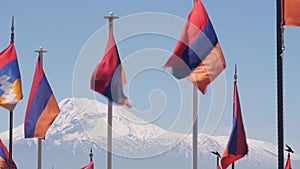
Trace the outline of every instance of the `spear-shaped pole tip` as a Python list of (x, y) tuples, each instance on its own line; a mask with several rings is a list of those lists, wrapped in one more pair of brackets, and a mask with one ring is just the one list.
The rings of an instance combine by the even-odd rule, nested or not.
[(12, 15), (12, 19), (11, 28), (11, 43), (15, 42), (14, 41), (14, 15)]
[(237, 79), (237, 64), (235, 64), (235, 69), (234, 80), (236, 83)]
[(93, 161), (93, 156), (92, 149), (91, 147), (89, 155), (90, 159), (90, 161)]

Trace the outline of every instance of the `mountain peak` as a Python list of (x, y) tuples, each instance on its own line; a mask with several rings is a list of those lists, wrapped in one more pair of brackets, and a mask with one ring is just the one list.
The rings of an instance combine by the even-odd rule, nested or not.
[[(72, 151), (73, 156), (77, 153), (82, 154), (82, 150), (87, 153), (90, 147), (94, 147), (94, 150), (99, 153), (106, 151), (107, 141), (107, 105), (94, 100), (83, 98), (68, 98), (62, 100), (59, 104), (61, 112), (47, 132), (46, 139), (44, 142), (47, 150), (55, 150), (64, 152), (68, 150)], [(147, 123), (124, 108), (120, 106), (113, 106), (113, 154), (121, 157), (130, 158), (147, 159), (151, 157), (178, 158), (191, 159), (192, 155), (192, 138), (191, 134), (183, 134), (171, 132), (161, 128), (151, 123)], [(267, 142), (248, 139), (249, 153), (246, 157), (240, 160), (239, 164), (245, 168), (275, 168), (277, 163), (277, 149), (275, 145)], [(209, 165), (213, 165), (214, 159), (211, 154), (212, 149), (221, 152), (225, 149), (228, 140), (228, 136), (211, 136), (203, 134), (198, 134), (198, 146), (199, 158), (203, 161), (209, 161)], [(37, 139), (24, 139), (23, 124), (14, 129), (14, 144), (18, 151), (24, 150), (28, 151), (37, 144)], [(7, 138), (8, 131), (0, 133), (0, 138)], [(300, 156), (294, 153), (291, 159), (300, 160)], [(2, 140), (7, 143), (9, 141), (4, 139)]]

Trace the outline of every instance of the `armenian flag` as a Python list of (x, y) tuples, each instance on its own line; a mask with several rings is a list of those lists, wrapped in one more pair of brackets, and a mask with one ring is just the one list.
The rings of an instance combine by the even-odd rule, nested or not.
[(170, 67), (173, 69), (172, 73), (176, 78), (180, 79), (185, 77), (192, 82), (197, 85), (198, 89), (204, 94), (207, 85), (211, 82), (225, 69), (226, 65), (224, 57), (216, 34), (214, 30), (213, 26), (203, 5), (200, 0), (196, 0), (193, 8), (189, 15), (186, 23), (183, 30), (180, 38), (171, 56), (167, 61), (163, 67), (165, 68)]
[(41, 64), (39, 58), (36, 64), (36, 68), (32, 85), (28, 102), (26, 112), (24, 127), (25, 138), (38, 138), (45, 139), (46, 132), (60, 112), (57, 102), (54, 96), (50, 86), (45, 75)]
[(121, 64), (121, 59), (120, 61), (118, 50), (116, 45), (115, 42), (113, 34), (112, 28), (110, 25), (109, 30), (109, 39), (106, 47), (105, 54), (103, 58), (96, 68), (92, 76), (91, 81), (91, 89), (105, 96), (116, 103), (122, 105), (126, 105), (130, 107), (130, 105), (128, 101), (128, 99), (124, 94), (123, 90), (123, 86), (126, 82), (125, 78), (125, 74)]
[(246, 136), (243, 123), (242, 116), (238, 92), (236, 81), (234, 83), (234, 90), (233, 111), (233, 126), (230, 137), (228, 143), (228, 144), (223, 154), (221, 159), (221, 163), (222, 169), (226, 169), (230, 164), (239, 159), (245, 156), (248, 152), (248, 148), (246, 140)]

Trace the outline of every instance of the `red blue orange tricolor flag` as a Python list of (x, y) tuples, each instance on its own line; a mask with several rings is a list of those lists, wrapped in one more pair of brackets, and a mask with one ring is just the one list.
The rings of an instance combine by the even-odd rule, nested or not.
[[(3, 143), (1, 139), (0, 140), (0, 168), (3, 169), (9, 169), (9, 153), (6, 147)], [(12, 169), (17, 169), (17, 168), (14, 161), (12, 159)]]
[(171, 56), (168, 60), (163, 67), (171, 67), (173, 71), (172, 73), (176, 78), (180, 79), (185, 77), (192, 82), (197, 84), (198, 89), (204, 94), (207, 85), (211, 82), (225, 69), (226, 65), (225, 61), (218, 39), (211, 22), (205, 9), (203, 5), (200, 0), (196, 0), (193, 8), (189, 15), (183, 30), (180, 38)]
[(243, 123), (242, 116), (238, 92), (236, 81), (234, 83), (234, 90), (233, 111), (233, 125), (230, 137), (228, 143), (228, 144), (223, 154), (221, 159), (221, 163), (222, 169), (225, 169), (231, 164), (235, 161), (238, 160), (243, 157), (248, 153), (248, 147), (246, 139), (246, 136)]
[(283, 25), (294, 26), (300, 26), (300, 0), (282, 0), (282, 11), (283, 21)]
[(19, 101), (23, 98), (22, 92), (21, 79), (18, 62), (16, 52), (13, 41), (7, 48), (0, 53), (0, 106), (1, 106), (9, 110), (13, 111), (13, 110), (18, 102)]
[(93, 161), (89, 161), (91, 162), (87, 165), (81, 168), (82, 169), (94, 169), (94, 162)]
[(91, 81), (91, 89), (105, 96), (109, 99), (120, 105), (125, 105), (130, 106), (128, 99), (124, 94), (123, 90), (123, 86), (126, 83), (124, 71), (121, 65), (121, 59), (120, 61), (118, 50), (116, 45), (115, 42), (113, 34), (112, 28), (110, 25), (109, 30), (109, 37), (104, 56), (100, 63), (97, 66), (92, 76)]
[(45, 75), (41, 64), (39, 58), (36, 64), (36, 68), (33, 81), (27, 106), (24, 127), (25, 138), (38, 138), (45, 139), (46, 132), (60, 112), (57, 102), (54, 96), (50, 86)]

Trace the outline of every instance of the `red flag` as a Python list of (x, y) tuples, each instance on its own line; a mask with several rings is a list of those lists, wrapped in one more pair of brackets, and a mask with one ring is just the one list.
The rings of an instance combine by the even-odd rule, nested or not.
[(282, 7), (283, 21), (283, 25), (294, 26), (300, 26), (300, 0), (282, 0)]
[(228, 143), (228, 144), (222, 156), (221, 163), (222, 169), (226, 169), (230, 164), (239, 159), (243, 157), (248, 153), (248, 149), (244, 127), (242, 119), (242, 114), (239, 99), (238, 91), (236, 82), (234, 82), (234, 101), (233, 108), (234, 106), (233, 113), (233, 126), (230, 137)]
[(81, 168), (82, 169), (94, 169), (94, 165), (93, 161), (89, 161), (91, 162), (87, 165)]
[(288, 154), (288, 158), (286, 164), (285, 169), (291, 169), (290, 155), (291, 154)]
[(120, 61), (118, 50), (116, 45), (115, 42), (113, 34), (112, 28), (110, 25), (109, 30), (109, 39), (106, 48), (104, 57), (96, 68), (92, 76), (91, 81), (91, 89), (105, 96), (116, 103), (122, 105), (126, 105), (130, 108), (130, 105), (127, 98), (124, 94), (123, 91), (123, 85), (126, 83), (124, 71), (121, 65), (121, 59)]

